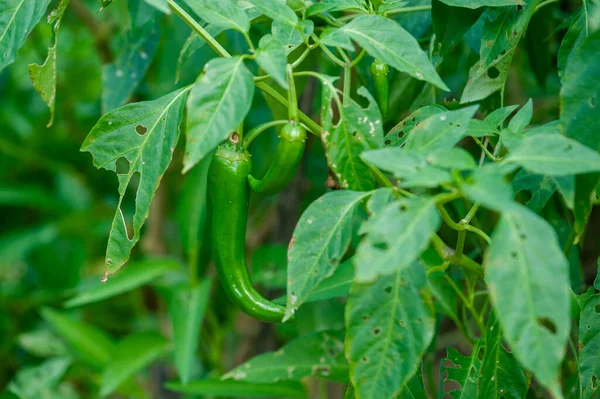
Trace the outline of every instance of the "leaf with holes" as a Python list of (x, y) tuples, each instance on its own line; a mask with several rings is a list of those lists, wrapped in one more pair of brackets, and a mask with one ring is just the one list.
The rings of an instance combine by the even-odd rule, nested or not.
[(531, 136), (527, 136), (521, 140), (520, 144), (512, 151), (504, 161), (506, 163), (516, 164), (533, 173), (555, 176), (562, 176), (579, 174), (600, 171), (600, 154), (574, 140), (558, 134), (548, 133), (542, 133)]
[(31, 64), (28, 67), (33, 86), (39, 93), (48, 106), (50, 111), (50, 119), (47, 125), (48, 128), (53, 124), (55, 107), (56, 93), (56, 66), (58, 39), (58, 35), (63, 15), (70, 0), (61, 0), (56, 9), (51, 12), (48, 18), (49, 23), (54, 24), (53, 29), (53, 43), (48, 49), (48, 55), (43, 65)]
[(433, 115), (423, 121), (412, 130), (405, 143), (405, 148), (418, 150), (422, 151), (440, 148), (451, 148), (464, 137), (471, 118), (476, 114), (478, 107), (476, 105), (453, 111), (449, 111)]
[(559, 380), (559, 367), (562, 361), (569, 332), (570, 296), (568, 262), (563, 253), (553, 228), (544, 220), (526, 208), (519, 206), (503, 213), (498, 224), (493, 233), (491, 246), (485, 257), (486, 280), (491, 300), (504, 332), (505, 337), (519, 362), (534, 374), (537, 380), (556, 397), (562, 397)]
[(435, 207), (435, 202), (431, 199), (411, 198), (400, 200), (389, 205), (383, 210), (372, 217), (362, 225), (359, 232), (365, 236), (359, 245), (356, 254), (353, 259), (356, 269), (356, 281), (365, 282), (372, 282), (380, 276), (385, 276), (406, 268), (410, 266), (428, 246), (431, 237), (440, 225), (440, 218)]
[(346, 308), (346, 356), (350, 363), (350, 376), (359, 398), (394, 398), (417, 371), (423, 355), (434, 335), (435, 321), (433, 312), (422, 296), (426, 285), (425, 270), (420, 262), (414, 262), (408, 267), (389, 276), (381, 278), (371, 284), (354, 283)]
[(276, 351), (258, 355), (224, 375), (222, 379), (232, 379), (242, 381), (269, 383), (285, 380), (299, 380), (305, 377), (312, 376), (340, 382), (348, 382), (348, 364), (344, 356), (344, 349), (343, 332), (337, 331), (325, 331), (302, 336), (295, 339)]
[(429, 82), (446, 91), (450, 90), (439, 76), (425, 53), (420, 47), (416, 39), (395, 21), (381, 16), (373, 15), (360, 15), (343, 27), (327, 31), (322, 38), (321, 42), (327, 46), (340, 47), (354, 51), (351, 39), (355, 41), (372, 56), (400, 71), (405, 72), (417, 79)]
[(482, 363), (480, 368), (478, 397), (485, 398), (521, 399), (526, 397), (528, 386), (528, 380), (523, 369), (514, 358), (512, 354), (505, 349), (502, 343), (503, 340), (501, 327), (494, 313), (491, 311), (488, 321), (482, 345), (477, 355), (480, 358), (483, 353)]
[(206, 64), (204, 70), (192, 88), (187, 103), (187, 119), (186, 150), (184, 158), (184, 173), (188, 171), (231, 134), (245, 118), (251, 106), (254, 93), (253, 74), (245, 67), (242, 57), (212, 59)]
[[(94, 166), (116, 172), (119, 182), (119, 200), (116, 213), (111, 227), (106, 255), (107, 274), (115, 273), (128, 261), (131, 250), (140, 238), (140, 230), (148, 215), (151, 201), (163, 175), (171, 161), (173, 152), (179, 136), (179, 128), (186, 96), (190, 89), (184, 88), (153, 101), (128, 104), (109, 113), (102, 117), (88, 135), (82, 145), (81, 151), (89, 151), (93, 158)], [(139, 184), (137, 188), (132, 226), (132, 234), (129, 233), (122, 206), (126, 190), (131, 185), (134, 174), (139, 175)], [(126, 161), (127, 171), (117, 170), (117, 162), (120, 158)]]
[(418, 109), (404, 119), (391, 129), (386, 135), (384, 144), (387, 146), (402, 146), (414, 128), (421, 125), (421, 122), (427, 119), (433, 115), (439, 114), (447, 111), (447, 109), (439, 105), (434, 104), (432, 105), (427, 105)]
[(596, 294), (587, 299), (582, 308), (579, 325), (579, 362), (581, 385), (581, 398), (586, 399), (593, 398), (600, 390), (600, 363), (598, 360), (598, 354), (600, 350), (600, 295)]
[(524, 191), (529, 192), (530, 196), (525, 202), (525, 205), (530, 209), (539, 214), (543, 208), (558, 188), (555, 178), (551, 176), (547, 176), (532, 174), (524, 170), (520, 170), (514, 177), (511, 184), (515, 194), (516, 195)]
[(23, 44), (29, 34), (38, 23), (46, 11), (51, 0), (3, 0), (0, 4), (0, 45), (0, 71), (10, 64), (14, 62), (17, 51)]
[(356, 230), (356, 224), (360, 201), (370, 196), (369, 192), (339, 191), (334, 191), (323, 196), (311, 204), (301, 217), (294, 231), (288, 250), (287, 308), (284, 320), (288, 320), (307, 299), (312, 291), (323, 280), (332, 275), (349, 247), (352, 236)]
[(244, 33), (249, 32), (250, 23), (250, 19), (244, 10), (230, 0), (183, 0), (193, 12), (206, 22), (224, 29), (234, 29)]
[[(480, 50), (480, 60), (470, 69), (467, 84), (463, 92), (460, 102), (465, 103), (479, 101), (504, 87), (512, 60), (518, 44), (526, 29), (537, 5), (542, 0), (532, 0), (521, 8), (513, 7), (500, 10), (488, 11), (487, 18), (493, 17), (497, 14), (514, 14), (515, 16), (508, 19), (511, 23), (500, 27), (492, 23), (485, 23), (483, 37), (488, 37), (487, 41), (482, 39)], [(490, 43), (494, 42), (493, 36), (504, 42), (508, 36), (508, 44), (494, 47), (503, 49), (502, 50), (489, 53)], [(488, 55), (499, 54), (489, 61)]]
[(481, 361), (478, 355), (483, 343), (481, 339), (475, 342), (472, 352), (469, 356), (465, 356), (452, 347), (448, 347), (446, 358), (442, 359), (440, 364), (441, 370), (447, 371), (447, 376), (442, 382), (452, 381), (458, 383), (460, 387), (447, 392), (452, 398), (457, 399), (477, 398), (477, 392), (481, 366)]

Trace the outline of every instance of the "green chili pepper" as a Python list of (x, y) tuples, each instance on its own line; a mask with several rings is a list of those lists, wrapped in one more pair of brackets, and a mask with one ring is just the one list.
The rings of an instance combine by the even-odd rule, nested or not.
[(249, 183), (253, 191), (263, 195), (273, 195), (284, 189), (293, 179), (301, 162), (305, 146), (306, 136), (306, 130), (302, 127), (298, 121), (298, 113), (297, 100), (292, 67), (288, 63), (287, 70), (287, 76), (289, 88), (288, 97), (289, 122), (281, 129), (279, 137), (280, 140), (276, 152), (275, 157), (265, 175), (263, 179), (259, 180), (252, 176), (248, 176)]
[(263, 179), (259, 180), (250, 175), (248, 178), (252, 190), (263, 195), (272, 195), (278, 193), (292, 181), (296, 173), (301, 162), (306, 140), (306, 130), (297, 122), (292, 120), (282, 127), (279, 137), (280, 141), (277, 147), (276, 154)]
[(375, 92), (375, 98), (378, 104), (383, 118), (387, 116), (389, 105), (389, 85), (387, 76), (389, 71), (388, 65), (379, 61), (380, 60), (375, 60), (371, 65), (370, 70), (373, 80)]
[(251, 168), (250, 155), (244, 149), (238, 135), (234, 133), (230, 138), (229, 142), (220, 146), (213, 157), (208, 174), (208, 205), (211, 234), (212, 257), (222, 285), (230, 299), (245, 313), (257, 319), (268, 322), (279, 322), (283, 319), (285, 308), (271, 302), (258, 293), (253, 286), (246, 266), (245, 255), (245, 239), (247, 220), (249, 191), (247, 178)]

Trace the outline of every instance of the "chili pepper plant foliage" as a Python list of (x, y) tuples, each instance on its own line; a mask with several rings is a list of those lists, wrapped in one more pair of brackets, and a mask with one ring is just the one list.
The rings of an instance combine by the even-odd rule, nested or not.
[[(594, 280), (599, 236), (593, 221), (600, 191), (600, 7), (596, 0), (303, 0), (106, 0), (96, 3), (73, 0), (0, 0), (0, 70), (18, 73), (19, 57), (40, 53), (40, 37), (50, 42), (45, 63), (29, 65), (31, 81), (50, 109), (50, 121), (66, 131), (80, 123), (90, 134), (76, 136), (84, 155), (68, 144), (48, 156), (82, 157), (67, 168), (39, 157), (42, 167), (62, 176), (62, 190), (95, 185), (112, 189), (98, 190), (97, 214), (89, 197), (73, 202), (57, 224), (49, 223), (2, 240), (2, 248), (21, 251), (1, 265), (8, 268), (16, 260), (35, 265), (28, 283), (11, 276), (5, 287), (42, 288), (33, 306), (42, 317), (25, 325), (24, 307), (5, 305), (15, 317), (20, 346), (30, 358), (16, 357), (15, 331), (8, 330), (5, 398), (126, 396), (159, 398), (165, 390), (210, 397), (338, 397), (367, 399), (444, 397), (463, 398), (594, 398), (600, 395), (600, 284)], [(51, 262), (38, 267), (29, 252), (60, 239), (87, 241), (87, 249), (107, 245), (101, 268), (99, 250), (83, 255), (84, 273)], [(92, 33), (78, 64), (100, 52), (104, 65), (89, 77), (71, 66), (64, 76), (61, 26), (70, 49), (83, 29)], [(15, 186), (16, 194), (0, 196), (1, 205), (55, 206), (29, 200), (36, 196)], [(10, 144), (18, 125), (6, 122), (10, 139), (0, 141), (2, 151), (18, 156), (18, 146)], [(76, 229), (68, 214), (95, 221), (94, 228)], [(48, 294), (42, 277), (51, 273), (63, 287)], [(90, 83), (101, 84), (101, 102), (83, 91)], [(86, 112), (91, 123), (68, 122), (69, 113)], [(61, 79), (72, 79), (73, 90), (61, 101)], [(39, 146), (20, 158), (34, 163)], [(72, 107), (84, 93), (88, 106)], [(26, 38), (36, 32), (37, 51)], [(47, 14), (49, 24), (38, 23)]]

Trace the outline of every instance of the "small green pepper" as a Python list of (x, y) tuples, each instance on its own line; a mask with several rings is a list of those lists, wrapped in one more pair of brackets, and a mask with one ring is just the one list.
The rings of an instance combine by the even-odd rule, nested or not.
[(276, 154), (263, 179), (259, 180), (252, 176), (248, 176), (249, 183), (253, 191), (263, 195), (273, 195), (283, 190), (293, 179), (296, 174), (302, 159), (305, 146), (306, 136), (306, 130), (302, 127), (298, 121), (298, 112), (297, 99), (293, 75), (292, 66), (288, 64), (286, 72), (289, 87), (288, 96), (288, 109), (289, 121), (281, 130), (279, 136), (280, 141), (277, 147)]
[(233, 303), (245, 313), (257, 319), (268, 322), (279, 322), (283, 319), (285, 308), (271, 302), (258, 293), (252, 284), (247, 268), (245, 258), (245, 237), (247, 224), (249, 191), (247, 178), (251, 170), (250, 155), (244, 149), (237, 133), (233, 133), (228, 142), (220, 146), (213, 157), (208, 173), (207, 201), (211, 235), (211, 248), (213, 261), (223, 288)]
[(389, 69), (387, 64), (383, 63), (376, 59), (371, 65), (370, 70), (373, 80), (375, 94), (375, 98), (379, 106), (383, 119), (387, 116), (389, 105), (389, 86), (388, 77)]

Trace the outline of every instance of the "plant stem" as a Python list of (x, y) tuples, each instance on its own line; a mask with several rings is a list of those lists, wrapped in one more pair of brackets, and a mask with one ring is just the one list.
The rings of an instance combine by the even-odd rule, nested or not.
[(436, 205), (436, 206), (442, 218), (447, 225), (451, 228), (457, 231), (464, 231), (464, 230), (472, 232), (480, 236), (489, 244), (491, 243), (491, 239), (486, 233), (479, 229), (473, 226), (467, 224), (459, 223), (454, 222), (441, 203)]
[(244, 140), (244, 147), (247, 148), (250, 144), (259, 134), (272, 127), (288, 123), (288, 120), (274, 120), (276, 121), (271, 121), (260, 125), (256, 127), (249, 131)]
[(457, 287), (455, 283), (449, 275), (445, 274), (444, 277), (446, 280), (457, 294), (462, 301), (464, 305), (469, 311), (472, 315), (481, 333), (485, 333), (485, 328), (479, 314), (477, 313), (472, 304), (465, 296), (463, 292)]
[(343, 105), (346, 106), (348, 105), (350, 100), (351, 82), (351, 69), (349, 66), (345, 66), (343, 72), (344, 75), (343, 80)]
[(463, 253), (466, 235), (466, 230), (460, 230), (462, 231), (458, 231), (457, 244), (456, 242), (455, 256), (459, 259), (462, 257)]
[(293, 68), (291, 64), (287, 64), (286, 69), (286, 74), (288, 85), (288, 120), (298, 122), (298, 105), (297, 96), (294, 77), (293, 74)]
[(482, 143), (477, 137), (473, 137), (473, 139), (477, 144), (483, 151), (492, 161), (496, 162), (500, 161), (500, 159), (493, 155), (487, 148), (487, 146)]
[(427, 6), (420, 6), (406, 7), (394, 9), (389, 10), (385, 12), (386, 17), (387, 16), (391, 14), (399, 14), (416, 12), (429, 11), (433, 8), (429, 5)]

